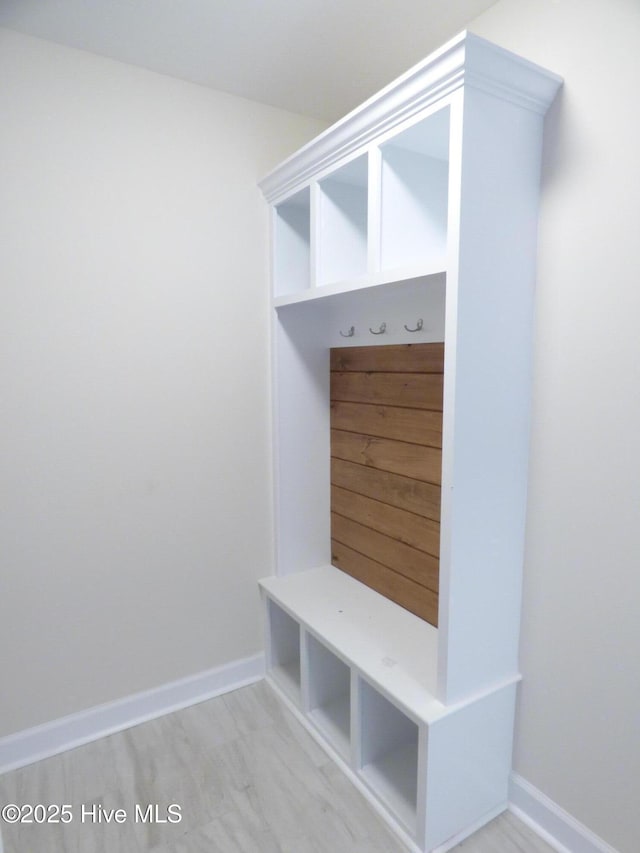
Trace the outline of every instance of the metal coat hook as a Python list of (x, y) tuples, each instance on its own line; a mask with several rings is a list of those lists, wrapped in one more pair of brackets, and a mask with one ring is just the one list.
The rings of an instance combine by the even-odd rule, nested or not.
[(354, 336), (355, 331), (355, 327), (352, 325), (349, 329), (347, 333), (343, 333), (340, 329), (340, 334), (342, 337), (349, 338)]
[(379, 335), (385, 333), (386, 329), (386, 324), (387, 323), (383, 322), (377, 331), (371, 328), (369, 328), (370, 333), (375, 335)]
[(418, 319), (417, 323), (415, 328), (410, 328), (405, 324), (404, 323), (404, 328), (409, 332), (417, 332), (423, 329), (423, 319)]

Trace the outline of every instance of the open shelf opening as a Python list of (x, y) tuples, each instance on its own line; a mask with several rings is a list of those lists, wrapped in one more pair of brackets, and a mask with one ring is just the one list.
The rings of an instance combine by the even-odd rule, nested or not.
[(274, 242), (274, 296), (298, 293), (310, 287), (310, 191), (307, 187), (275, 207)]
[(300, 625), (281, 608), (269, 599), (268, 604), (268, 613), (270, 637), (270, 674), (278, 684), (296, 703), (300, 705), (301, 687), (300, 644)]
[(429, 264), (433, 269), (446, 267), (448, 199), (449, 108), (439, 111), (411, 127), (382, 146), (381, 266), (383, 270), (393, 269), (412, 264)]
[(320, 731), (343, 758), (348, 759), (350, 754), (350, 722), (351, 714), (350, 691), (350, 669), (345, 663), (311, 635), (307, 636), (309, 672), (309, 715)]
[(318, 284), (322, 285), (343, 280), (357, 278), (367, 273), (368, 166), (366, 154), (339, 169), (320, 182), (320, 217), (318, 266)]
[(412, 835), (416, 833), (418, 753), (418, 726), (401, 711), (365, 681), (360, 679), (361, 744), (361, 765), (360, 774), (381, 800)]

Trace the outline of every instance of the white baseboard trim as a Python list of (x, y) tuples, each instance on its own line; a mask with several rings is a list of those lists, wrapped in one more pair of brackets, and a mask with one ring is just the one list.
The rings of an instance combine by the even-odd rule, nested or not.
[(509, 809), (559, 853), (619, 853), (615, 849), (577, 820), (529, 782), (517, 774), (512, 773), (510, 786)]
[(265, 670), (264, 653), (243, 659), (111, 702), (107, 703), (31, 728), (0, 738), (0, 774), (16, 769), (114, 733), (253, 683), (263, 678)]

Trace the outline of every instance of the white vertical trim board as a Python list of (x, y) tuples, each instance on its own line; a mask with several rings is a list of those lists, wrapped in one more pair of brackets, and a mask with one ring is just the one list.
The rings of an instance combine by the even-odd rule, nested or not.
[(31, 728), (0, 738), (0, 774), (16, 769), (100, 738), (248, 685), (263, 678), (265, 670), (264, 654), (260, 653), (161, 686), (107, 703)]
[(556, 850), (560, 853), (619, 853), (615, 849), (577, 820), (529, 782), (517, 774), (512, 773), (510, 787), (509, 810), (526, 824)]

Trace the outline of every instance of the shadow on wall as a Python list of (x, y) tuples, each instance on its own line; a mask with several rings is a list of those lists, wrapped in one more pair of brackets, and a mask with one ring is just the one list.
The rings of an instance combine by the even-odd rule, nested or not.
[(566, 137), (566, 101), (564, 85), (562, 86), (545, 116), (544, 129), (544, 138), (541, 168), (541, 195), (550, 184), (552, 184), (558, 174), (566, 173), (567, 164), (570, 159), (564, 149), (563, 141)]

